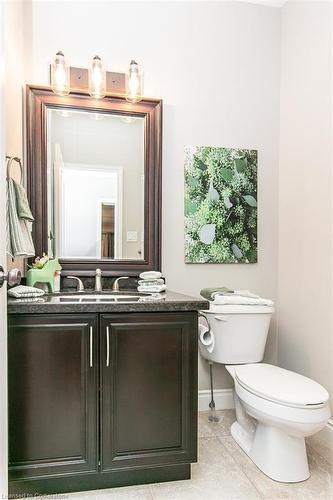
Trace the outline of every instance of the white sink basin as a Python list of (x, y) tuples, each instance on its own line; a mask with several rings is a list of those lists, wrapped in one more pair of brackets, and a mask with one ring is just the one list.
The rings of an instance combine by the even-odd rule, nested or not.
[(71, 295), (69, 294), (59, 295), (58, 299), (59, 298), (61, 302), (107, 302), (130, 301), (137, 301), (140, 299), (140, 295), (132, 294), (125, 294), (127, 293), (121, 294), (120, 293), (114, 294), (83, 294), (78, 293)]
[(134, 293), (136, 292), (122, 293), (117, 292), (115, 293), (92, 294), (86, 293), (78, 293), (74, 294), (68, 293), (61, 293), (47, 294), (43, 296), (32, 299), (11, 299), (11, 301), (17, 303), (22, 302), (26, 303), (27, 302), (48, 302), (54, 304), (100, 304), (115, 304), (126, 303), (149, 302), (166, 301), (166, 293)]
[(153, 294), (134, 292), (110, 292), (94, 293), (78, 292), (76, 293), (64, 293), (54, 296), (53, 300), (55, 299), (60, 302), (67, 303), (106, 303), (129, 302), (148, 301), (161, 300), (163, 297), (159, 294)]

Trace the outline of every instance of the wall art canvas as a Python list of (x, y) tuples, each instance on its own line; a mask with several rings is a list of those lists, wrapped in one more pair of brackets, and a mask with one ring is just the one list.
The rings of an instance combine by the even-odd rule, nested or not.
[(235, 149), (219, 147), (199, 147), (187, 146), (185, 150), (185, 263), (257, 263), (257, 150)]

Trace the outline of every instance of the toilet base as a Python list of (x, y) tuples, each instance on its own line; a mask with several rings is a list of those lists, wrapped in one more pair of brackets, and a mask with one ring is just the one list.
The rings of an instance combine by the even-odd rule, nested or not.
[(300, 482), (309, 478), (310, 476), (304, 438), (291, 436), (277, 428), (258, 422), (254, 433), (247, 432), (238, 422), (234, 422), (231, 427), (231, 434), (237, 443), (262, 472), (272, 479), (279, 482)]

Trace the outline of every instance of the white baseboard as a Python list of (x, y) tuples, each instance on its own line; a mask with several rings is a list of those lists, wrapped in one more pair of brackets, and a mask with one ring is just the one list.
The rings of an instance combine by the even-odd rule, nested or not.
[[(234, 408), (233, 389), (214, 389), (214, 396), (215, 406), (216, 410), (232, 409)], [(210, 390), (200, 390), (198, 393), (198, 411), (209, 411), (209, 404), (211, 399), (211, 395)]]

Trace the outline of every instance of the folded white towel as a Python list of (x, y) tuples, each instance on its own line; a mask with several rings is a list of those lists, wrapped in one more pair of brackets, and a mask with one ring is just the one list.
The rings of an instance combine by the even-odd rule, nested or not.
[(166, 286), (164, 283), (163, 285), (159, 285), (143, 286), (138, 286), (137, 290), (140, 292), (158, 293), (162, 292), (166, 290)]
[(156, 279), (142, 279), (138, 281), (138, 284), (142, 286), (146, 286), (155, 285), (164, 284), (164, 279), (160, 278)]
[(147, 272), (142, 272), (139, 276), (141, 279), (150, 280), (158, 279), (162, 277), (162, 273), (161, 272), (153, 271), (145, 271)]
[(32, 298), (41, 296), (45, 294), (45, 292), (39, 288), (21, 285), (18, 285), (8, 290), (8, 295), (9, 295), (16, 298)]
[(215, 295), (214, 298), (213, 304), (220, 305), (258, 305), (273, 306), (274, 304), (272, 300), (260, 298), (245, 297), (243, 296), (233, 294), (231, 295)]
[(248, 290), (235, 290), (234, 293), (234, 295), (245, 297), (253, 298), (258, 299), (260, 298), (260, 296), (253, 293)]
[(228, 296), (232, 295), (233, 296), (235, 295), (245, 297), (255, 298), (259, 298), (261, 297), (253, 293), (248, 290), (236, 290), (234, 291), (227, 291), (223, 292), (217, 291), (212, 293), (211, 295), (213, 299), (218, 295), (224, 296)]

